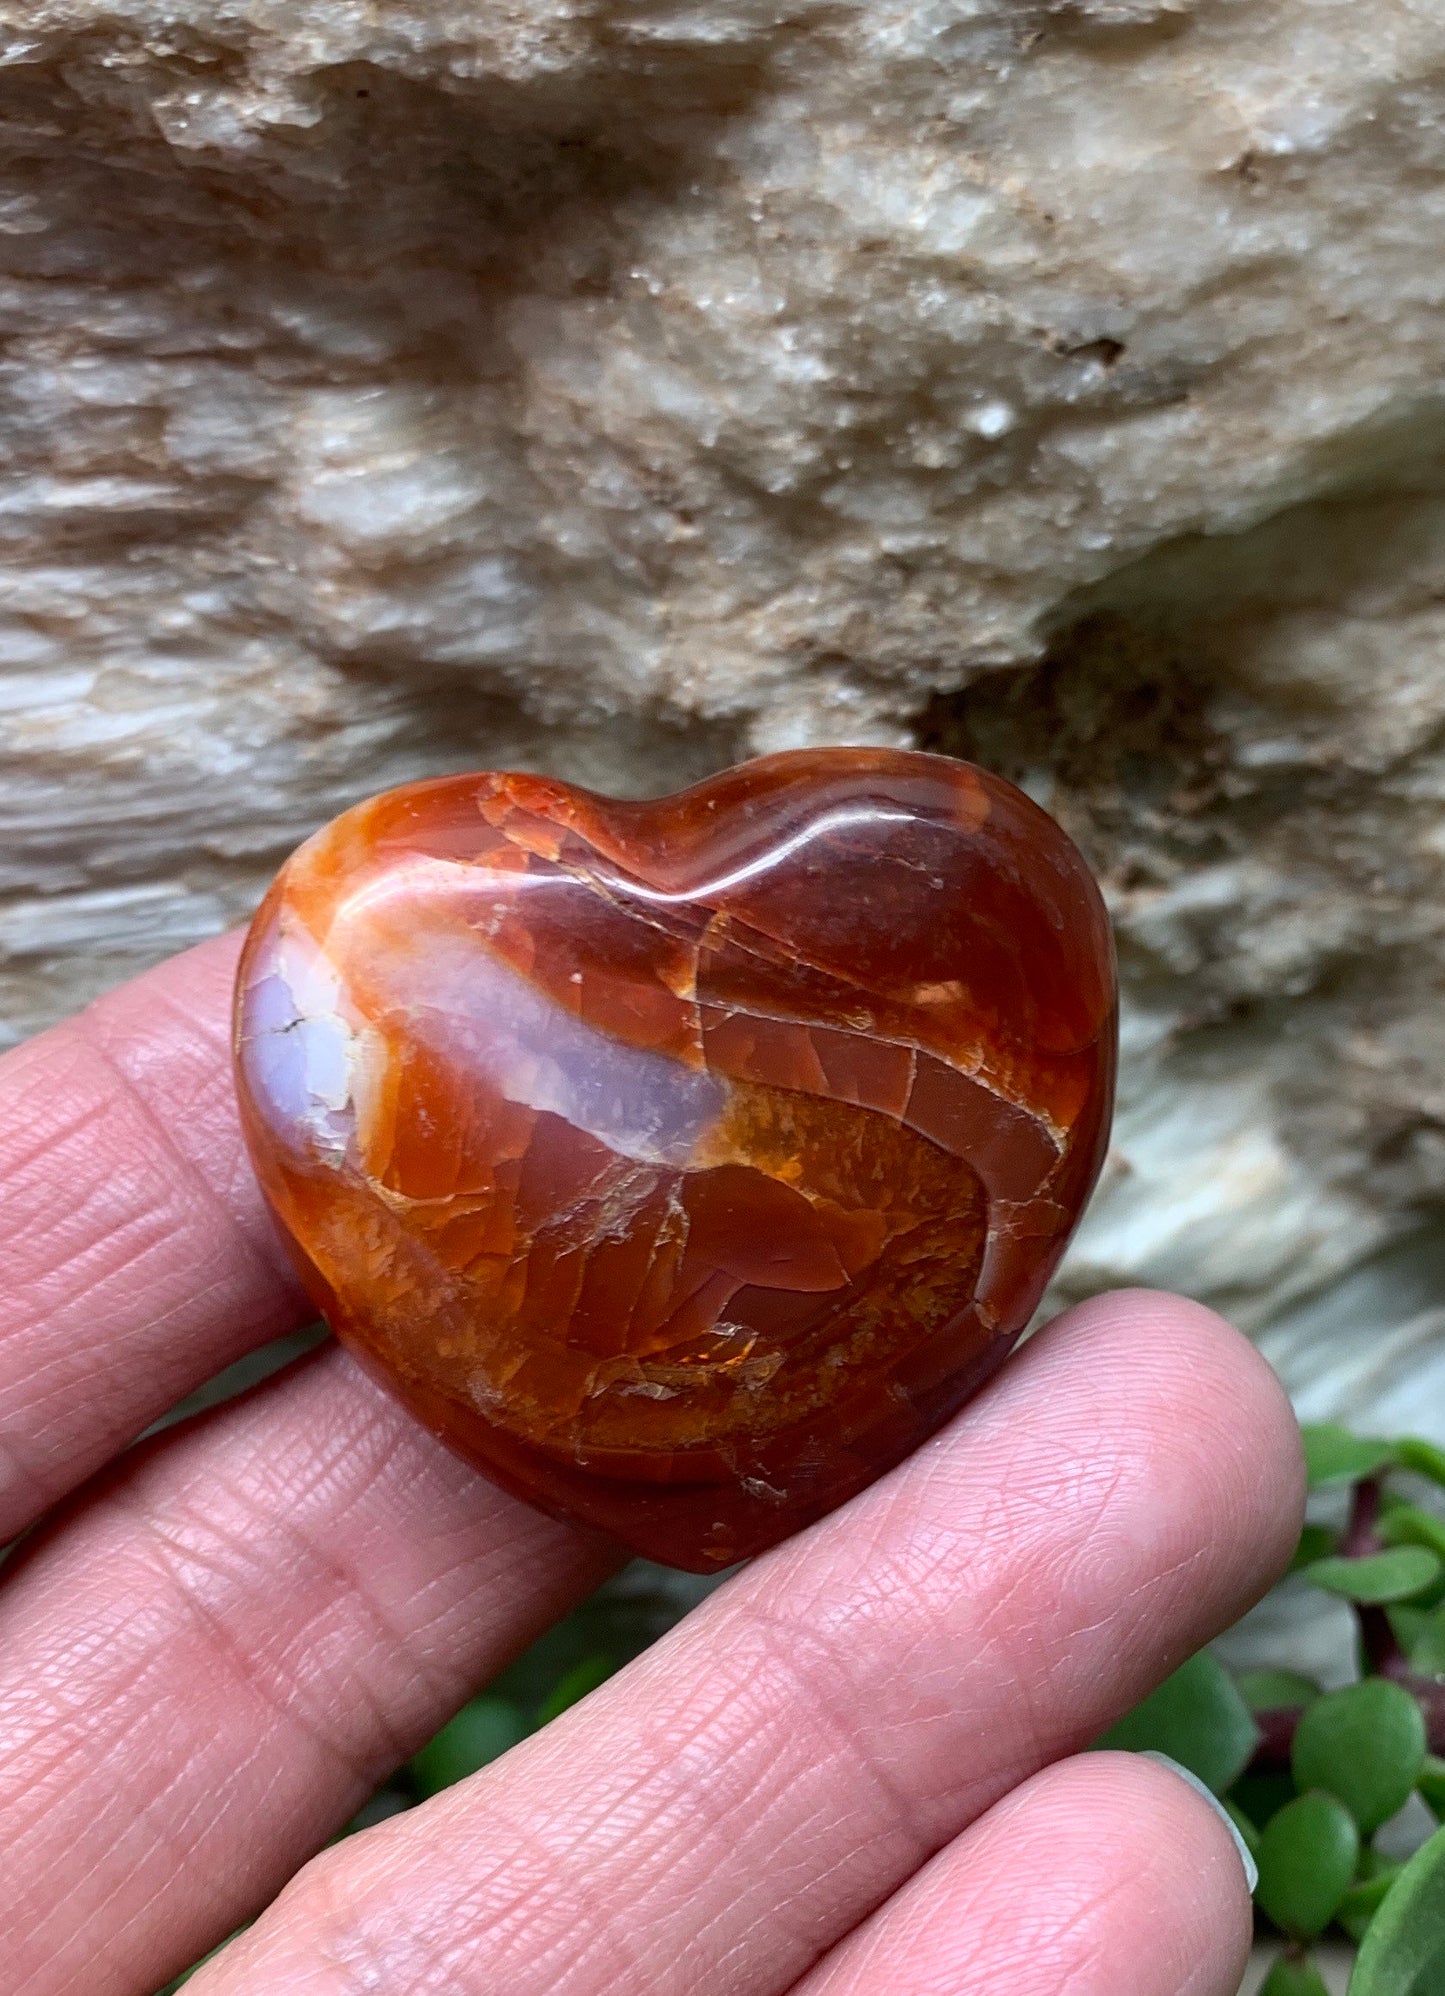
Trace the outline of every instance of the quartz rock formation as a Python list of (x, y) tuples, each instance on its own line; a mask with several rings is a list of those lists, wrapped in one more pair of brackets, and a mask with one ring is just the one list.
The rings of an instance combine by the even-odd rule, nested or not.
[(746, 752), (841, 740), (954, 748), (1015, 776), (1055, 811), (1096, 862), (1117, 918), (1126, 1006), (1123, 1108), (1113, 1159), (1062, 1286), (1164, 1281), (1219, 1303), (1257, 1332), (1307, 1406), (1445, 1430), (1445, 397), (1445, 12), (1427, 0), (627, 0), (394, 0), (28, 0), (0, 6), (0, 745), (0, 1009), (13, 1037), (151, 959), (245, 915), (288, 846), (358, 796), (424, 772), (514, 763), (633, 793), (664, 790)]

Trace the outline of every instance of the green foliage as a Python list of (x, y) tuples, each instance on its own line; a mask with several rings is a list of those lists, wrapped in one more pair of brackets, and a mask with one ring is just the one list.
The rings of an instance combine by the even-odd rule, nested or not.
[(1440, 1487), (1445, 1488), (1445, 1451), (1434, 1444), (1416, 1437), (1406, 1437), (1396, 1443), (1393, 1450), (1396, 1466), (1419, 1475)]
[(1417, 1784), (1419, 1792), (1426, 1804), (1439, 1820), (1445, 1821), (1445, 1759), (1432, 1754), (1427, 1756)]
[(1301, 1431), (1310, 1490), (1315, 1490), (1353, 1483), (1376, 1473), (1396, 1461), (1396, 1447), (1389, 1442), (1357, 1436), (1342, 1426), (1325, 1423), (1303, 1425)]
[(1390, 1621), (1397, 1639), (1414, 1669), (1425, 1677), (1445, 1677), (1445, 1607), (1427, 1610), (1401, 1605), (1391, 1610)]
[(1257, 1901), (1272, 1921), (1291, 1938), (1313, 1940), (1329, 1924), (1353, 1881), (1360, 1850), (1360, 1834), (1350, 1813), (1335, 1797), (1317, 1791), (1296, 1797), (1269, 1821), (1259, 1843)]
[(1445, 1566), (1435, 1554), (1420, 1546), (1401, 1546), (1356, 1558), (1330, 1556), (1301, 1568), (1304, 1577), (1312, 1584), (1336, 1596), (1365, 1606), (1405, 1601), (1429, 1588), (1445, 1573)]
[(1283, 1954), (1275, 1962), (1260, 1989), (1259, 1996), (1330, 1996), (1327, 1987), (1314, 1963), (1307, 1958)]
[(615, 1665), (609, 1656), (598, 1653), (581, 1659), (559, 1682), (538, 1709), (536, 1722), (539, 1727), (545, 1725), (600, 1686), (614, 1671)]
[(1389, 1545), (1412, 1544), (1426, 1548), (1445, 1561), (1445, 1521), (1417, 1505), (1405, 1502), (1398, 1502), (1387, 1505), (1378, 1524), (1378, 1535)]
[(1209, 1651), (1196, 1655), (1104, 1736), (1099, 1746), (1125, 1750), (1162, 1752), (1191, 1771), (1216, 1794), (1221, 1794), (1243, 1773), (1260, 1735), (1249, 1710), (1228, 1672)]
[[(413, 1788), (422, 1800), (477, 1772), (598, 1687), (619, 1667), (616, 1656), (594, 1649), (557, 1670), (555, 1666), (533, 1673), (526, 1658), (497, 1681), (491, 1692), (471, 1701), (412, 1759), (409, 1771)], [(561, 1663), (566, 1655), (553, 1645), (555, 1663)], [(540, 1690), (541, 1695), (530, 1699), (525, 1694)], [(498, 1695), (505, 1686), (512, 1696)]]
[(1403, 1868), (1400, 1864), (1380, 1866), (1370, 1877), (1358, 1879), (1346, 1894), (1336, 1914), (1336, 1921), (1357, 1944), (1361, 1941), (1369, 1925)]
[(1295, 1785), (1287, 1767), (1272, 1766), (1267, 1768), (1251, 1766), (1229, 1792), (1229, 1799), (1245, 1812), (1256, 1825), (1263, 1825), (1297, 1793)]
[(1321, 1688), (1315, 1680), (1298, 1672), (1280, 1669), (1261, 1669), (1242, 1673), (1237, 1680), (1239, 1690), (1250, 1710), (1254, 1713), (1310, 1706), (1321, 1694)]
[(501, 1699), (486, 1696), (472, 1700), (415, 1756), (411, 1764), (412, 1778), (421, 1797), (430, 1796), (473, 1774), (518, 1743), (530, 1729), (525, 1715), (516, 1705)]
[(1427, 1743), (1425, 1721), (1418, 1702), (1407, 1691), (1382, 1677), (1372, 1677), (1319, 1698), (1301, 1717), (1294, 1736), (1291, 1761), (1293, 1777), (1301, 1792), (1317, 1788), (1334, 1796), (1348, 1809), (1362, 1835), (1369, 1836), (1404, 1806), (1424, 1765)]
[(677, 1617), (677, 1599), (665, 1577), (654, 1592), (634, 1585), (627, 1593), (605, 1589), (553, 1627), (490, 1685), (484, 1695), (471, 1701), (411, 1762), (404, 1778), (405, 1800), (424, 1799), (477, 1771), (585, 1696), (670, 1627)]
[[(1445, 1489), (1445, 1451), (1420, 1440), (1365, 1441), (1336, 1426), (1321, 1426), (1305, 1432), (1312, 1486), (1322, 1490), (1369, 1482), (1355, 1498), (1346, 1542), (1359, 1549), (1357, 1557), (1339, 1554), (1340, 1535), (1315, 1521), (1305, 1527), (1293, 1570), (1356, 1609), (1366, 1675), (1357, 1683), (1325, 1694), (1313, 1678), (1283, 1667), (1244, 1672), (1233, 1687), (1217, 1660), (1196, 1658), (1111, 1732), (1106, 1743), (1162, 1750), (1203, 1776), (1220, 1796), (1259, 1865), (1258, 1906), (1289, 1938), (1260, 1996), (1321, 1996), (1324, 1986), (1306, 1946), (1331, 1925), (1362, 1949), (1351, 1996), (1445, 1996), (1445, 1831), (1407, 1867), (1378, 1856), (1369, 1841), (1416, 1792), (1445, 1824), (1445, 1757), (1428, 1752), (1431, 1724), (1445, 1731), (1445, 1518), (1390, 1478), (1401, 1470)], [(1246, 1752), (1246, 1717), (1258, 1746)]]
[(1308, 1522), (1302, 1529), (1301, 1536), (1291, 1561), (1289, 1571), (1294, 1573), (1327, 1557), (1336, 1550), (1338, 1535), (1324, 1526)]
[(1445, 1830), (1439, 1830), (1406, 1864), (1368, 1926), (1350, 1982), (1350, 1996), (1440, 1996), (1445, 1990)]

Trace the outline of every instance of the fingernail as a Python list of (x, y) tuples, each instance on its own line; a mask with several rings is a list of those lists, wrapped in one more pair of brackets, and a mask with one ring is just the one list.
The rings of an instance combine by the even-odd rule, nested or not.
[(1214, 1809), (1227, 1828), (1241, 1860), (1250, 1893), (1253, 1893), (1258, 1882), (1258, 1867), (1239, 1829), (1223, 1804), (1197, 1775), (1173, 1758), (1161, 1752), (1146, 1749), (1140, 1756), (1170, 1769)]

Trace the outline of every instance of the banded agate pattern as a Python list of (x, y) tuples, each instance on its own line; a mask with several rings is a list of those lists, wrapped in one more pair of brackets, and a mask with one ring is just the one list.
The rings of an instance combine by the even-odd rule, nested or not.
[(710, 1572), (773, 1543), (870, 1482), (942, 1423), (1005, 1355), (1029, 1319), (1095, 1180), (1108, 1134), (1116, 1040), (1113, 958), (1106, 914), (1082, 858), (1051, 819), (1002, 779), (949, 759), (884, 750), (817, 750), (767, 757), (662, 801), (616, 802), (536, 775), (474, 774), (405, 786), (351, 809), (297, 850), (256, 915), (238, 974), (235, 1053), (244, 1124), (260, 1179), (313, 1298), (339, 1335), (435, 1433), (509, 1491), (668, 1563)]

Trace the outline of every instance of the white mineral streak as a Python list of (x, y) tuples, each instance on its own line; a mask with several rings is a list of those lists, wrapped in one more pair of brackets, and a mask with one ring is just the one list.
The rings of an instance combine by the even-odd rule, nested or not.
[(1307, 1408), (1445, 1431), (1445, 23), (1441, 0), (396, 0), (37, 0), (0, 7), (0, 714), (0, 1005), (17, 1036), (142, 964), (243, 915), (282, 851), (344, 803), (420, 771), (519, 762), (630, 790), (664, 789), (748, 750), (822, 741), (921, 741), (971, 752), (1022, 778), (1085, 842), (1116, 909), (1129, 1010), (1117, 1150), (1064, 1287), (1160, 1281), (1221, 1304), (1258, 1333)]

